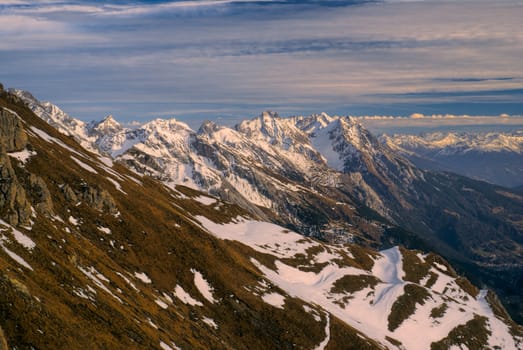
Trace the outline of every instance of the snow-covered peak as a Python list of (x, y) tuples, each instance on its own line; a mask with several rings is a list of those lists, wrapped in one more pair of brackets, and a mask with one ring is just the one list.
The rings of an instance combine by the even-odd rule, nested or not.
[(332, 117), (327, 114), (327, 113), (323, 112), (319, 114), (314, 114), (310, 116), (306, 117), (301, 116), (299, 117), (295, 117), (296, 126), (308, 134), (312, 134), (318, 130), (326, 127), (339, 118), (338, 116)]
[(88, 125), (84, 122), (78, 119), (72, 117), (55, 105), (49, 102), (42, 102), (38, 100), (30, 93), (23, 90), (11, 89), (8, 91), (21, 99), (35, 114), (55, 128), (61, 133), (65, 135), (74, 137), (82, 146), (93, 152), (97, 152), (97, 148), (92, 143), (88, 135)]
[(236, 130), (228, 127), (222, 126), (210, 121), (205, 121), (201, 126), (198, 131), (198, 137), (203, 140), (204, 139), (210, 143), (214, 144), (218, 143), (235, 147), (241, 147), (242, 143), (244, 146), (249, 144), (249, 140)]
[(186, 123), (179, 121), (174, 118), (166, 119), (157, 118), (149, 122), (142, 125), (139, 129), (145, 130), (149, 132), (153, 132), (162, 135), (167, 135), (167, 134), (180, 132), (187, 133), (195, 133)]
[(10, 89), (9, 92), (17, 96), (37, 114), (41, 118), (49, 123), (63, 133), (70, 136), (74, 136), (84, 128), (85, 128), (85, 122), (74, 118), (70, 116), (55, 105), (49, 102), (42, 102), (38, 100), (30, 93), (24, 90)]
[(483, 133), (477, 133), (463, 132), (459, 133), (451, 132), (436, 132), (419, 135), (414, 135), (398, 134), (383, 139), (387, 142), (408, 150), (421, 149), (419, 148), (436, 151), (442, 154), (463, 154), (471, 151), (486, 152), (511, 152), (519, 154), (523, 154), (523, 131), (515, 131), (510, 133), (493, 132)]
[(262, 120), (266, 123), (268, 122), (268, 123), (272, 122), (273, 119), (281, 119), (278, 113), (268, 110), (264, 111), (263, 111), (259, 117)]
[(350, 117), (337, 119), (341, 130), (343, 130), (345, 138), (348, 141), (357, 148), (361, 150), (365, 149), (370, 151), (371, 149), (374, 150), (374, 138), (366, 128), (354, 118)]
[(301, 144), (308, 144), (308, 138), (306, 134), (296, 126), (294, 119), (290, 118), (280, 118), (277, 113), (265, 111), (260, 116), (253, 119), (244, 121), (236, 126), (236, 130), (253, 140), (264, 141), (281, 147), (285, 149), (288, 149)]
[(197, 132), (198, 135), (210, 134), (217, 131), (222, 127), (217, 124), (214, 122), (208, 120), (203, 122)]
[(88, 128), (90, 134), (105, 135), (109, 135), (118, 133), (122, 131), (123, 129), (120, 123), (117, 122), (111, 114), (106, 117), (98, 122), (93, 122), (89, 124)]

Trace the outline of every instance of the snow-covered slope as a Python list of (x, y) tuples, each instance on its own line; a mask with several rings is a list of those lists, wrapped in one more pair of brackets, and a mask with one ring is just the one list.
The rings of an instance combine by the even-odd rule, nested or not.
[[(517, 349), (523, 346), (523, 338), (513, 336), (501, 317), (496, 316), (490, 303), (495, 301), (486, 290), (479, 291), (454, 272), (451, 267), (434, 255), (425, 255), (396, 247), (369, 255), (356, 246), (325, 245), (284, 230), (276, 225), (239, 218), (227, 224), (217, 224), (204, 217), (197, 217), (203, 226), (219, 238), (238, 241), (247, 245), (259, 253), (271, 255), (270, 264), (260, 262), (254, 256), (251, 260), (270, 282), (286, 293), (274, 298), (275, 293), (265, 281), (252, 289), (267, 302), (277, 307), (285, 308), (285, 301), (290, 297), (299, 298), (320, 307), (325, 315), (309, 310), (319, 317), (336, 317), (363, 334), (388, 348), (418, 349), (445, 348), (467, 346), (471, 349), (487, 346), (488, 348)], [(269, 300), (263, 298), (268, 294), (273, 297)], [(326, 330), (326, 345), (330, 333)]]

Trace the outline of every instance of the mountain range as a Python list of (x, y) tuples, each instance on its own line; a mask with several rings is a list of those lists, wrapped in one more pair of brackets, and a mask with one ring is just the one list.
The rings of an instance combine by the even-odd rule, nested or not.
[(515, 188), (523, 185), (523, 131), (518, 130), (511, 132), (434, 132), (417, 135), (405, 134), (381, 135), (380, 140), (399, 152), (419, 167), (426, 169), (449, 171), (510, 188)]
[[(421, 170), (368, 132), (355, 119), (321, 114), (308, 117), (281, 118), (271, 111), (231, 128), (205, 122), (196, 132), (177, 120), (155, 120), (132, 129), (123, 127), (110, 116), (99, 122), (87, 123), (72, 118), (50, 103), (42, 103), (24, 91), (2, 91), (2, 164), (1, 239), (2, 287), (0, 340), (12, 346), (41, 348), (130, 347), (174, 349), (213, 348), (310, 348), (327, 349), (350, 348), (448, 348), (452, 346), (520, 348), (523, 335), (492, 292), (478, 289), (458, 273), (466, 273), (476, 284), (494, 289), (517, 320), (520, 292), (523, 197), (509, 190), (449, 173)], [(445, 256), (455, 268), (429, 250)], [(399, 244), (425, 252), (409, 250), (395, 245)]]

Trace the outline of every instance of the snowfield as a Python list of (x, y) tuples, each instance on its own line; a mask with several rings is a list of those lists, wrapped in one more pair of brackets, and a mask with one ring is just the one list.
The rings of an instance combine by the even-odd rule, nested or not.
[[(398, 246), (380, 252), (374, 257), (371, 271), (355, 267), (338, 265), (334, 260), (342, 258), (341, 252), (347, 256), (353, 256), (348, 246), (324, 245), (273, 224), (240, 218), (225, 224), (217, 224), (202, 216), (198, 216), (197, 220), (212, 234), (222, 239), (238, 241), (261, 253), (270, 254), (277, 258), (275, 271), (251, 257), (252, 262), (264, 275), (268, 280), (290, 296), (299, 298), (311, 304), (320, 306), (325, 312), (338, 318), (367, 336), (390, 348), (397, 348), (389, 339), (401, 342), (405, 349), (431, 349), (431, 343), (439, 341), (447, 336), (455, 327), (465, 324), (476, 316), (483, 316), (488, 319), (487, 328), (491, 333), (488, 339), (490, 348), (519, 349), (522, 343), (516, 344), (507, 326), (495, 316), (485, 297), (487, 292), (482, 290), (475, 299), (462, 289), (454, 278), (444, 273), (446, 267), (437, 263), (429, 270), (438, 277), (431, 287), (424, 287), (429, 278), (422, 279), (418, 285), (405, 280), (402, 254)], [(390, 317), (394, 304), (404, 294), (406, 285), (414, 285), (427, 292), (428, 297), (416, 303), (414, 312), (399, 324), (397, 328), (390, 330)], [(328, 263), (318, 272), (304, 271), (299, 268), (283, 263), (280, 259), (291, 259), (297, 255), (310, 255), (308, 249), (322, 246), (326, 249), (311, 258), (311, 264), (322, 262)], [(339, 292), (334, 286), (346, 276), (368, 276), (377, 280), (376, 286), (362, 285), (360, 289), (354, 292)], [(275, 292), (263, 294), (262, 299), (267, 303), (280, 308), (285, 307), (285, 296)], [(446, 309), (440, 318), (431, 318), (431, 312), (444, 304)], [(326, 344), (322, 343), (317, 349), (325, 348)], [(327, 343), (329, 332), (326, 328)]]

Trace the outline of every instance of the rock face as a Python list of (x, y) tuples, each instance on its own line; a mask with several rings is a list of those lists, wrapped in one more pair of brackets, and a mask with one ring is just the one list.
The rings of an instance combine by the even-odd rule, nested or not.
[(24, 149), (27, 143), (27, 135), (24, 130), (21, 121), (16, 114), (4, 108), (0, 108), (0, 139), (2, 143), (6, 148), (6, 152), (12, 152), (19, 151)]
[(9, 223), (15, 225), (28, 223), (31, 215), (31, 207), (26, 195), (25, 191), (18, 181), (16, 174), (12, 166), (8, 152), (22, 151), (27, 146), (27, 135), (24, 130), (21, 121), (16, 114), (4, 108), (0, 108), (0, 209), (4, 212)]
[(31, 173), (29, 177), (30, 188), (30, 192), (34, 199), (33, 202), (37, 211), (45, 215), (52, 216), (53, 214), (53, 202), (48, 188), (44, 180), (40, 177)]
[(118, 211), (114, 200), (110, 194), (106, 190), (100, 189), (95, 186), (91, 186), (86, 184), (83, 184), (77, 196), (83, 200), (94, 209), (111, 214), (116, 214)]

